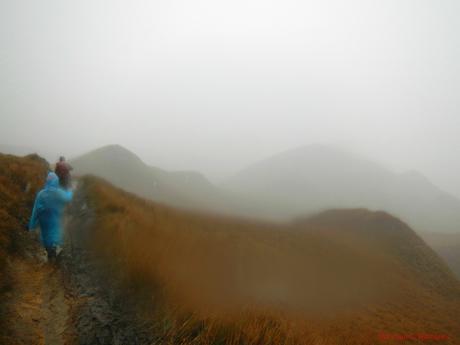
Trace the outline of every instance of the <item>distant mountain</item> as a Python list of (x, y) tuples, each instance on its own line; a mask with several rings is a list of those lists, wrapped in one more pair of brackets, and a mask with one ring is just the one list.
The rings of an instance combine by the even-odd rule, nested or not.
[(191, 171), (176, 171), (172, 172), (149, 166), (133, 153), (119, 145), (110, 145), (95, 150), (70, 161), (74, 169), (73, 174), (78, 175), (90, 174), (98, 176), (125, 190), (146, 198), (183, 208), (198, 209), (224, 210), (223, 198), (219, 189), (214, 186), (201, 174)]
[(226, 189), (252, 200), (257, 204), (264, 205), (261, 209), (267, 215), (282, 217), (295, 217), (332, 208), (367, 208), (375, 210), (383, 210), (395, 215), (407, 222), (418, 231), (443, 232), (460, 232), (460, 200), (436, 187), (420, 174), (416, 172), (396, 174), (373, 162), (343, 151), (325, 146), (313, 145), (284, 152), (257, 163), (238, 173), (226, 181), (223, 185)]

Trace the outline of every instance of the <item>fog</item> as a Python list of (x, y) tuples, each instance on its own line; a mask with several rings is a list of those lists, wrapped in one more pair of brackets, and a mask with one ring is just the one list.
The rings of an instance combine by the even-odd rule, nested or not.
[(106, 144), (117, 143), (134, 151), (148, 163), (168, 169), (192, 169), (201, 171), (212, 180), (218, 181), (249, 164), (279, 151), (314, 143), (325, 143), (365, 155), (397, 171), (417, 169), (443, 189), (460, 196), (460, 127), (459, 106), (460, 76), (459, 1), (398, 0), (376, 1), (363, 0), (299, 1), (292, 0), (114, 1), (42, 1), (0, 0), (0, 144), (37, 150), (51, 159), (60, 154), (74, 156)]

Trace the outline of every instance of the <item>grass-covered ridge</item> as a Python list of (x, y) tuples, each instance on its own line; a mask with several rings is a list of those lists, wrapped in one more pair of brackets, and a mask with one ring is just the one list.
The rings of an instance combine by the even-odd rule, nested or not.
[[(110, 263), (116, 262), (126, 286), (146, 294), (147, 317), (159, 339), (166, 344), (376, 344), (379, 332), (409, 334), (446, 334), (451, 339), (444, 343), (456, 344), (458, 337), (457, 321), (460, 317), (460, 287), (445, 266), (405, 224), (387, 214), (362, 210), (332, 211), (316, 218), (287, 225), (278, 225), (181, 211), (141, 199), (117, 189), (98, 178), (88, 177), (82, 180), (81, 185), (95, 217), (90, 242)], [(422, 259), (425, 252), (430, 255)]]
[[(38, 190), (43, 186), (48, 168), (46, 161), (36, 155), (31, 155), (24, 157), (0, 154), (0, 344), (23, 344), (18, 340), (16, 330), (27, 324), (29, 337), (23, 335), (25, 339), (40, 339), (33, 332), (32, 328), (24, 316), (26, 307), (11, 297), (23, 286), (18, 286), (18, 270), (24, 275), (28, 275), (28, 270), (33, 271), (30, 256), (39, 250), (38, 242), (33, 240), (25, 231), (28, 223), (35, 196)], [(33, 276), (28, 276), (28, 283), (32, 285), (36, 284)], [(18, 310), (23, 314), (18, 316)]]
[(48, 166), (47, 162), (35, 155), (20, 157), (9, 155), (0, 154), (0, 285), (5, 285), (8, 280), (5, 275), (7, 259), (9, 255), (19, 254), (24, 248), (23, 236), (28, 223), (35, 196), (38, 190), (43, 186)]

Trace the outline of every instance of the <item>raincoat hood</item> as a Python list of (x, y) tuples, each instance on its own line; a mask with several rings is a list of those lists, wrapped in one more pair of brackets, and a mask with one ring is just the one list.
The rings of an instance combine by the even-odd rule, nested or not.
[(53, 172), (49, 172), (47, 177), (45, 185), (45, 189), (52, 188), (58, 188), (59, 184), (59, 179), (57, 175)]

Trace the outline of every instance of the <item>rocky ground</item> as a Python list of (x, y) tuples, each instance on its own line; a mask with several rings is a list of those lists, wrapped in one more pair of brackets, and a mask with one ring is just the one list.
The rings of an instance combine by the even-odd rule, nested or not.
[(117, 282), (116, 275), (106, 264), (102, 264), (97, 258), (97, 253), (93, 253), (88, 246), (88, 233), (91, 229), (92, 213), (88, 207), (83, 193), (78, 190), (71, 208), (69, 210), (66, 225), (66, 244), (64, 250), (65, 254), (61, 264), (61, 271), (65, 279), (65, 288), (71, 296), (72, 302), (72, 310), (68, 324), (72, 324), (74, 344), (153, 344), (155, 339), (149, 330), (147, 321), (142, 321), (138, 314), (143, 308), (139, 308), (142, 302), (134, 300), (129, 296), (120, 294), (121, 289)]

